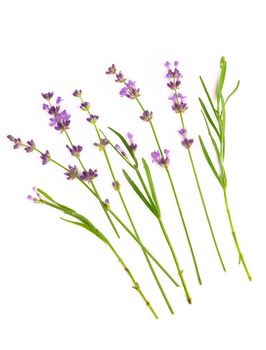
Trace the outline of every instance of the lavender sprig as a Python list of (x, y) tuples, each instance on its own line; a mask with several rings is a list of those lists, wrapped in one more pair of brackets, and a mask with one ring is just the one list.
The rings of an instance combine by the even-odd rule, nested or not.
[[(216, 101), (212, 100), (202, 77), (199, 77), (206, 96), (210, 105), (211, 111), (210, 113), (203, 101), (199, 98), (202, 110), (202, 114), (204, 118), (210, 139), (218, 160), (218, 172), (216, 169), (204, 143), (200, 135), (199, 138), (200, 144), (204, 155), (212, 171), (222, 188), (223, 192), (225, 205), (227, 214), (235, 245), (238, 252), (239, 259), (239, 263), (242, 263), (247, 276), (251, 282), (252, 278), (247, 267), (243, 254), (240, 248), (239, 244), (233, 224), (227, 196), (227, 178), (224, 165), (225, 149), (226, 104), (231, 96), (236, 92), (239, 86), (239, 80), (235, 88), (225, 100), (223, 93), (223, 87), (225, 79), (227, 65), (224, 57), (222, 57), (220, 63), (220, 74), (218, 80), (216, 95)], [(210, 117), (212, 113), (214, 117)], [(216, 109), (214, 106), (216, 102)], [(214, 131), (215, 135), (212, 135)]]
[(225, 272), (226, 269), (219, 249), (207, 208), (203, 195), (198, 176), (192, 155), (191, 149), (190, 149), (194, 141), (192, 138), (188, 138), (184, 120), (183, 114), (188, 108), (186, 101), (185, 103), (186, 96), (183, 95), (179, 90), (181, 86), (181, 79), (183, 76), (178, 69), (178, 63), (176, 60), (172, 66), (168, 60), (165, 64), (166, 69), (166, 73), (167, 85), (171, 92), (169, 99), (171, 103), (172, 110), (178, 114), (179, 114), (182, 128), (178, 132), (182, 139), (181, 143), (188, 151), (190, 162), (198, 190), (204, 211), (208, 224), (212, 237), (216, 251), (222, 267)]
[(109, 247), (122, 266), (124, 270), (130, 278), (133, 284), (133, 288), (137, 291), (155, 318), (158, 319), (158, 316), (154, 310), (151, 304), (147, 299), (131, 272), (127, 266), (124, 261), (104, 234), (97, 228), (93, 225), (91, 221), (84, 216), (78, 213), (72, 209), (64, 205), (63, 205), (56, 201), (49, 195), (41, 189), (34, 189), (36, 197), (28, 196), (28, 200), (29, 199), (36, 203), (40, 203), (48, 206), (58, 210), (69, 216), (74, 218), (77, 221), (72, 221), (68, 219), (62, 218), (61, 219), (67, 222), (81, 227), (85, 229), (94, 235)]

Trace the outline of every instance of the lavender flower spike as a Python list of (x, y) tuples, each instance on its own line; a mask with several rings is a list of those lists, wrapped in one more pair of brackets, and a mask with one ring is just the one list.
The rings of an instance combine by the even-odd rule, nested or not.
[(14, 143), (14, 144), (13, 148), (16, 149), (17, 149), (22, 146), (22, 143), (20, 138), (15, 138), (11, 135), (8, 135), (7, 137), (10, 141)]
[(52, 98), (54, 94), (53, 92), (46, 92), (48, 93), (43, 93), (41, 94), (44, 99), (48, 101), (50, 101)]
[(117, 181), (113, 181), (112, 184), (114, 190), (116, 191), (120, 191), (120, 187), (121, 187), (119, 182)]
[(69, 171), (64, 173), (65, 176), (66, 174), (67, 180), (72, 180), (78, 177), (78, 170), (76, 166), (74, 166), (68, 165)]
[(184, 139), (181, 142), (182, 145), (187, 149), (189, 149), (193, 143), (194, 141), (193, 139), (189, 139), (187, 136), (187, 130), (183, 128), (184, 129), (180, 129), (178, 132), (181, 136)]
[(128, 82), (125, 82), (125, 87), (120, 90), (120, 96), (123, 97), (127, 97), (131, 99), (135, 99), (139, 97), (140, 96), (140, 92), (139, 88), (136, 87), (135, 82), (131, 81), (133, 80), (128, 80)]
[(27, 199), (35, 203), (40, 203), (41, 199), (40, 195), (37, 191), (36, 187), (33, 187), (32, 189), (35, 194), (35, 197), (31, 196), (33, 195), (29, 195), (28, 194)]
[(135, 152), (137, 148), (137, 144), (133, 141), (133, 136), (134, 138), (133, 133), (132, 135), (129, 131), (127, 134), (128, 135), (126, 135), (129, 141), (129, 145), (132, 151)]
[(96, 124), (98, 119), (99, 119), (99, 116), (95, 115), (92, 115), (91, 113), (90, 118), (89, 116), (86, 120), (92, 124)]
[(152, 162), (154, 162), (162, 167), (167, 168), (168, 168), (170, 162), (169, 155), (170, 151), (166, 149), (164, 151), (165, 156), (161, 156), (160, 152), (158, 151), (153, 151), (151, 154)]
[(48, 150), (47, 149), (45, 153), (41, 153), (40, 159), (41, 158), (42, 160), (42, 164), (44, 165), (48, 163), (51, 159), (51, 156)]
[(120, 154), (125, 158), (127, 159), (128, 158), (126, 152), (119, 146), (121, 145), (116, 144), (115, 147)]
[(84, 111), (88, 111), (90, 108), (90, 103), (88, 102), (82, 102), (80, 106), (80, 108)]
[(80, 178), (81, 180), (90, 182), (95, 178), (98, 176), (97, 171), (97, 169), (94, 170), (90, 169), (87, 171), (85, 170), (81, 173)]
[(141, 120), (146, 121), (148, 122), (152, 120), (153, 116), (153, 112), (148, 112), (150, 111), (145, 110), (140, 118)]
[(66, 146), (70, 152), (72, 156), (74, 156), (78, 158), (79, 156), (80, 158), (80, 152), (82, 151), (83, 147), (79, 145), (78, 146), (74, 146), (74, 144), (72, 148), (70, 146), (66, 145)]
[(82, 90), (76, 90), (73, 92), (73, 96), (77, 97), (81, 97), (82, 93)]
[(36, 145), (34, 141), (32, 139), (31, 141), (27, 141), (27, 145), (29, 145), (24, 148), (27, 153), (32, 152), (35, 150)]
[(100, 143), (96, 143), (96, 142), (92, 145), (96, 146), (99, 150), (100, 151), (104, 151), (107, 144), (109, 143), (107, 139), (105, 138), (103, 139), (102, 140), (101, 138)]
[(109, 67), (108, 68), (106, 72), (106, 74), (111, 75), (116, 74), (116, 68), (114, 64), (113, 64)]

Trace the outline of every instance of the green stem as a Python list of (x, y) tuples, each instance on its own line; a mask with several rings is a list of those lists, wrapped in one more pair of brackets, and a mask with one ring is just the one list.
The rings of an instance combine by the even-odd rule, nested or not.
[(177, 287), (179, 287), (179, 285), (176, 281), (162, 265), (152, 254), (141, 242), (139, 239), (137, 239), (135, 235), (123, 222), (112, 210), (109, 210), (110, 213), (118, 222), (130, 235), (141, 247), (143, 249), (144, 249), (147, 254), (154, 262), (174, 284)]
[(181, 280), (182, 285), (186, 295), (188, 303), (191, 304), (192, 302), (192, 300), (189, 293), (183, 276), (183, 272), (180, 268), (176, 255), (166, 230), (161, 219), (162, 218), (158, 218), (159, 223), (165, 238), (170, 249), (179, 275)]
[[(198, 281), (201, 286), (202, 283), (195, 255), (189, 235), (185, 222), (181, 208), (177, 195), (174, 184), (173, 183), (170, 172), (168, 168), (165, 168), (167, 172), (167, 173), (171, 186), (175, 199), (184, 229), (189, 246), (193, 261), (197, 276)], [(161, 155), (162, 158), (163, 156), (163, 152), (156, 132), (152, 121), (149, 121), (157, 146)], [(138, 98), (135, 99), (144, 113), (145, 110), (142, 104)]]
[[(166, 166), (165, 170), (166, 169), (167, 174), (172, 190), (178, 209), (179, 213), (183, 226), (192, 257), (198, 280), (199, 284), (201, 285), (202, 283), (201, 278), (198, 267), (195, 255), (190, 238), (185, 221), (181, 207), (178, 198), (175, 188), (169, 169)], [(161, 154), (161, 156), (163, 156), (162, 149), (160, 146), (160, 144), (154, 127), (152, 121), (150, 121), (150, 123), (156, 142), (158, 147)]]
[(126, 272), (130, 278), (133, 283), (133, 287), (139, 294), (145, 303), (152, 313), (157, 320), (158, 318), (158, 317), (151, 304), (147, 299), (140, 288), (139, 284), (137, 282), (133, 276), (131, 272), (122, 259), (111, 244), (109, 244), (110, 249), (111, 249)]
[(234, 241), (238, 252), (239, 258), (239, 263), (242, 262), (242, 264), (249, 280), (251, 281), (252, 279), (252, 277), (249, 272), (247, 266), (245, 262), (244, 257), (240, 249), (240, 247), (237, 238), (236, 233), (234, 229), (231, 215), (228, 203), (227, 195), (225, 187), (223, 190), (224, 195), (224, 199), (227, 213), (231, 229)]
[[(188, 153), (189, 155), (190, 161), (194, 176), (197, 186), (198, 190), (201, 200), (204, 210), (207, 220), (209, 228), (211, 232), (212, 237), (215, 247), (217, 253), (221, 264), (224, 271), (226, 272), (226, 269), (220, 252), (218, 246), (215, 236), (212, 226), (209, 216), (205, 201), (203, 196), (202, 192), (197, 173), (194, 163), (191, 151), (192, 150), (188, 149)], [(180, 117), (183, 130), (184, 128), (185, 130), (185, 124), (183, 118), (182, 112), (180, 112)]]
[[(167, 297), (165, 292), (155, 271), (149, 259), (149, 258), (144, 249), (142, 249), (144, 255), (147, 263), (152, 274), (163, 297), (172, 315), (173, 313), (174, 315), (174, 311)], [(133, 230), (137, 238), (141, 243), (141, 240), (130, 213), (124, 199), (120, 189), (119, 188), (118, 193), (119, 197), (127, 216)], [(106, 161), (113, 180), (115, 182), (117, 181), (110, 161), (107, 153), (105, 149), (103, 150)], [(101, 139), (99, 131), (95, 123), (94, 126), (99, 140), (100, 143)], [(90, 113), (89, 110), (88, 113)]]

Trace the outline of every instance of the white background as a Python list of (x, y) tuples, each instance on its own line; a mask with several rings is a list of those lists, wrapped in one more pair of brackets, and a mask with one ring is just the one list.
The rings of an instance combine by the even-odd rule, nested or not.
[[(264, 168), (265, 158), (265, 24), (263, 1), (133, 1), (10, 1), (0, 4), (1, 61), (0, 70), (1, 121), (0, 138), (1, 165), (0, 278), (0, 348), (4, 350), (33, 349), (65, 350), (106, 349), (223, 349), (265, 349), (265, 172)], [(181, 287), (178, 291), (159, 273), (175, 312), (175, 316), (170, 315), (146, 267), (141, 252), (121, 229), (121, 241), (116, 239), (98, 205), (77, 183), (65, 181), (61, 170), (50, 164), (42, 166), (36, 154), (27, 154), (22, 150), (13, 151), (5, 135), (11, 133), (26, 140), (33, 138), (42, 150), (49, 149), (54, 158), (65, 164), (73, 161), (66, 152), (64, 136), (49, 128), (47, 115), (41, 110), (41, 92), (52, 90), (64, 98), (64, 105), (72, 115), (71, 134), (74, 142), (84, 145), (84, 162), (100, 172), (96, 184), (104, 197), (109, 197), (114, 208), (125, 218), (120, 204), (111, 188), (109, 175), (103, 157), (91, 145), (96, 139), (91, 125), (85, 122), (85, 115), (78, 109), (78, 101), (71, 95), (74, 89), (81, 88), (91, 103), (93, 113), (100, 115), (99, 125), (103, 128), (112, 125), (122, 132), (133, 131), (139, 146), (138, 154), (147, 157), (155, 147), (149, 127), (139, 119), (140, 111), (135, 102), (118, 97), (119, 86), (103, 73), (111, 63), (115, 63), (141, 87), (143, 105), (154, 111), (154, 122), (163, 146), (171, 150), (171, 169), (186, 217), (202, 275), (203, 287), (198, 286), (182, 229), (163, 169), (152, 167), (167, 227), (179, 258), (193, 299), (193, 305), (187, 305)], [(202, 92), (197, 76), (203, 75), (213, 91), (222, 54), (228, 60), (228, 77), (225, 88), (230, 92), (237, 80), (241, 79), (241, 88), (228, 107), (226, 166), (229, 180), (228, 190), (233, 217), (240, 242), (253, 278), (249, 283), (237, 259), (224, 208), (222, 194), (207, 166), (196, 141), (192, 149), (215, 230), (228, 272), (224, 274), (216, 256), (186, 154), (177, 135), (179, 120), (171, 111), (164, 79), (163, 62), (178, 59), (183, 76), (182, 91), (188, 98), (189, 109), (185, 116), (190, 135), (196, 139), (199, 133), (206, 135), (197, 99)], [(40, 186), (57, 199), (87, 215), (105, 232), (126, 260), (160, 317), (159, 321), (155, 320), (131, 286), (131, 282), (107, 248), (86, 232), (60, 221), (59, 214), (50, 209), (32, 204), (25, 199), (33, 185)], [(120, 160), (112, 155), (128, 203), (144, 241), (174, 275), (174, 266), (157, 224), (123, 181)]]

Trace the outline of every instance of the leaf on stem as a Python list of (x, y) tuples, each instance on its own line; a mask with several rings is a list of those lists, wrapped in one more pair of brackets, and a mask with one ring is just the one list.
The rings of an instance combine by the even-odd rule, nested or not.
[(210, 124), (216, 133), (218, 137), (220, 137), (219, 132), (217, 128), (208, 111), (204, 103), (200, 97), (199, 100), (199, 101), (201, 105), (204, 115), (208, 120)]
[(145, 171), (149, 186), (151, 192), (152, 198), (154, 202), (153, 205), (155, 206), (159, 216), (160, 216), (161, 212), (160, 213), (160, 208), (158, 200), (156, 193), (154, 184), (152, 178), (150, 169), (147, 163), (143, 157), (142, 160), (142, 161)]
[(238, 80), (237, 84), (233, 91), (229, 94), (225, 101), (225, 105), (227, 103), (230, 98), (231, 98), (234, 93), (236, 93), (236, 92), (238, 89), (240, 85), (240, 80)]
[(153, 203), (149, 203), (145, 196), (136, 184), (124, 169), (123, 168), (123, 173), (126, 179), (132, 188), (139, 197), (151, 212), (157, 217), (159, 216), (158, 212), (156, 206), (155, 208)]
[(219, 122), (219, 117), (217, 112), (213, 104), (212, 100), (205, 84), (202, 77), (200, 75), (200, 80), (206, 95), (212, 109), (215, 115), (218, 122)]
[(201, 137), (200, 135), (199, 137), (199, 141), (203, 151), (205, 157), (210, 167), (213, 172), (213, 173), (221, 185), (221, 181), (219, 176), (211, 160), (207, 150), (205, 146)]

